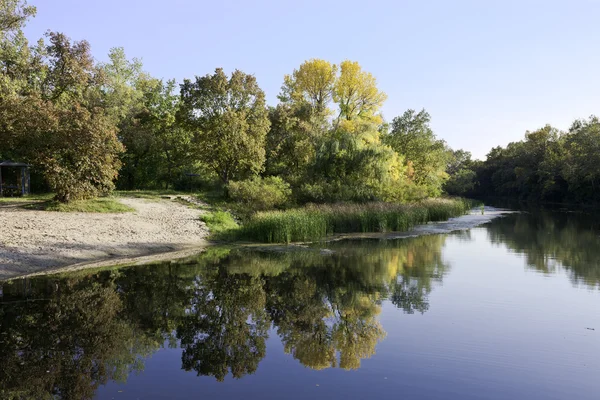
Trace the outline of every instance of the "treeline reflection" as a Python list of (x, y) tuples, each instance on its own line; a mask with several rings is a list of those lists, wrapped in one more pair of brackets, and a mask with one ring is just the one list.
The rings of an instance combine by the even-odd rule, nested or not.
[(568, 212), (538, 212), (513, 214), (497, 220), (487, 226), (488, 236), (493, 243), (504, 244), (510, 249), (525, 256), (528, 267), (543, 273), (555, 273), (562, 268), (566, 271), (574, 285), (585, 285), (591, 288), (600, 288), (600, 217), (596, 215)]
[(270, 332), (276, 332), (286, 352), (305, 366), (315, 369), (337, 367), (347, 369), (359, 368), (362, 360), (373, 356), (377, 344), (386, 334), (377, 317), (386, 298), (406, 313), (425, 312), (429, 307), (427, 296), (450, 267), (442, 259), (441, 252), (446, 236), (434, 235), (398, 241), (356, 241), (331, 244), (328, 251), (312, 248), (290, 252), (273, 249), (241, 249), (213, 248), (197, 258), (177, 263), (20, 280), (2, 284), (0, 302), (0, 397), (8, 399), (35, 398), (92, 398), (98, 386), (111, 380), (124, 381), (130, 373), (143, 369), (143, 359), (163, 346), (180, 347), (182, 351), (181, 368), (222, 381), (229, 373), (236, 378), (255, 372), (266, 353), (266, 341)]

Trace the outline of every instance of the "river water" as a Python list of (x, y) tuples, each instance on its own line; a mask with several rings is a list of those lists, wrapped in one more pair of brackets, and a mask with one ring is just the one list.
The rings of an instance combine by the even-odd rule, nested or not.
[(538, 212), (509, 214), (478, 227), (458, 232), (397, 239), (351, 239), (305, 247), (234, 248), (216, 247), (193, 259), (156, 265), (75, 273), (17, 280), (0, 285), (0, 398), (131, 399), (178, 399), (201, 398), (238, 399), (361, 399), (384, 398), (415, 399), (600, 399), (600, 220), (583, 214)]

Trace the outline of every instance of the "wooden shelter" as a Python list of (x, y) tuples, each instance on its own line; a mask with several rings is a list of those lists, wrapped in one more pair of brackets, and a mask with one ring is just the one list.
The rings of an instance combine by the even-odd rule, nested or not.
[(11, 161), (10, 159), (5, 161), (0, 161), (0, 196), (20, 196), (29, 194), (30, 190), (30, 180), (29, 165), (25, 163)]

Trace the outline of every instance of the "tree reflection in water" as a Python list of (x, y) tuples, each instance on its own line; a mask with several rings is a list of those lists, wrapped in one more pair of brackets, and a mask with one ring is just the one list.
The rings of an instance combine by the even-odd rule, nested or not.
[(290, 252), (240, 249), (212, 248), (200, 256), (183, 262), (18, 280), (3, 284), (0, 308), (0, 397), (9, 399), (34, 398), (92, 398), (97, 387), (111, 380), (124, 381), (130, 373), (143, 369), (143, 359), (162, 346), (182, 347), (182, 368), (222, 380), (230, 373), (236, 379), (255, 372), (266, 353), (266, 342), (271, 326), (283, 342), (285, 351), (307, 367), (318, 369), (337, 367), (348, 369), (359, 369), (361, 361), (374, 355), (376, 344), (386, 336), (378, 320), (382, 302), (387, 299), (407, 313), (424, 312), (428, 309), (427, 295), (449, 268), (442, 260), (441, 252), (446, 236), (434, 235), (396, 241), (358, 241), (333, 243), (326, 254), (316, 247)]
[(566, 271), (574, 285), (585, 285), (591, 288), (600, 288), (600, 218), (596, 215), (561, 212), (537, 212), (533, 213), (525, 213), (513, 214), (495, 221), (487, 226), (488, 235), (491, 242), (505, 245), (511, 250), (525, 255), (527, 264), (531, 268), (544, 273), (554, 273), (561, 269)]

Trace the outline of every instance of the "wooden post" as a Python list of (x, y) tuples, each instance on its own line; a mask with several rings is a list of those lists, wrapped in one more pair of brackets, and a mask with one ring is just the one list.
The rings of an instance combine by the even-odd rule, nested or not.
[(30, 185), (30, 172), (29, 167), (26, 167), (26, 193), (28, 196), (31, 192)]
[(0, 197), (3, 196), (3, 192), (2, 175), (2, 168), (0, 165)]
[(21, 189), (22, 195), (23, 197), (26, 193), (25, 192), (25, 181), (26, 167), (22, 167), (21, 170)]

